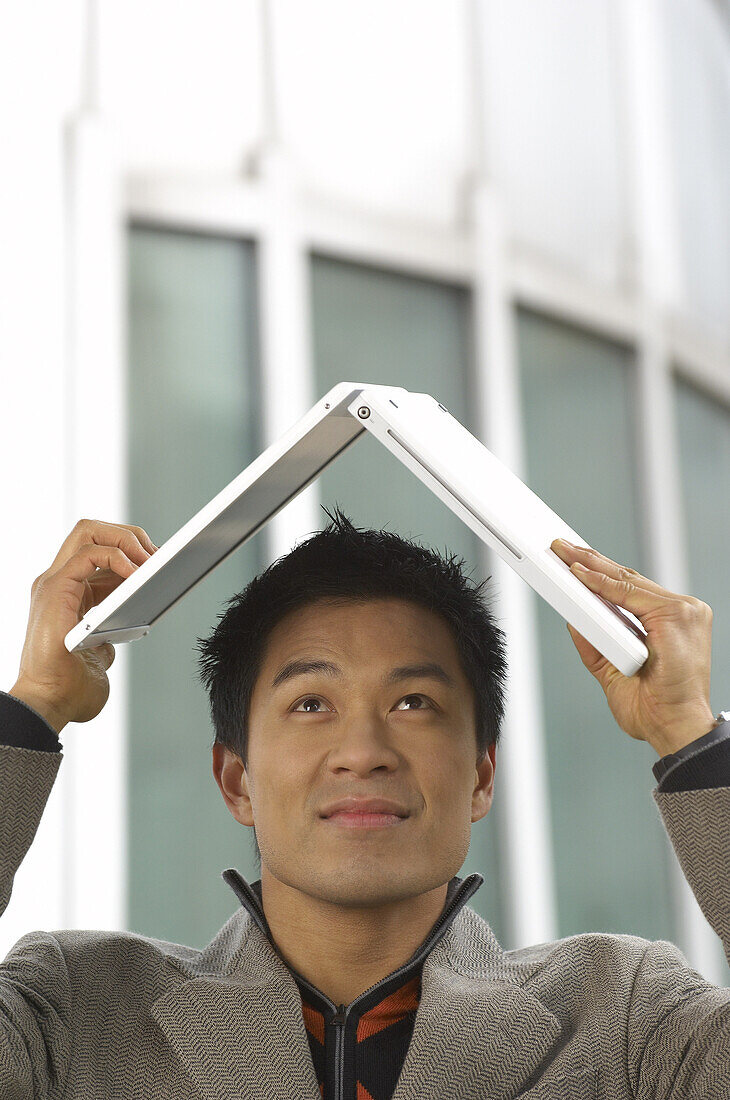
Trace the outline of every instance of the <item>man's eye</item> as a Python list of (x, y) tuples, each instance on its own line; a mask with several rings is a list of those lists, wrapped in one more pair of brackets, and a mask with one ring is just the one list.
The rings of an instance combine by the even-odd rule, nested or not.
[[(317, 697), (307, 697), (300, 702), (294, 709), (297, 710), (302, 706), (309, 703), (319, 703), (322, 701)], [(318, 713), (318, 711), (314, 711), (308, 710), (307, 713)]]
[[(425, 696), (418, 694), (409, 694), (400, 700), (401, 703), (411, 700), (416, 700), (425, 705), (420, 705), (416, 707), (408, 707), (409, 711), (415, 709), (420, 710), (429, 708), (430, 706)], [(304, 698), (294, 709), (295, 712), (307, 704), (313, 703), (318, 705), (323, 701), (318, 697), (313, 696)], [(310, 709), (306, 709), (305, 713), (319, 713), (319, 710)]]
[(416, 709), (420, 710), (430, 706), (427, 701), (425, 696), (418, 694), (411, 694), (404, 697), (400, 702), (416, 699), (420, 701), (425, 702), (425, 706), (418, 706)]

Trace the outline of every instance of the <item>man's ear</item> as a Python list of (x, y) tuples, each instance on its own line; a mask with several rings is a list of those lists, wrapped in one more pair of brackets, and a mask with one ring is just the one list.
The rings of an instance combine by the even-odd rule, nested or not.
[(493, 795), (494, 775), (496, 768), (496, 744), (492, 744), (488, 748), (483, 760), (475, 765), (476, 783), (472, 796), (472, 823), (481, 819), (486, 815), (491, 807)]
[(219, 743), (214, 743), (212, 750), (212, 763), (213, 773), (229, 811), (242, 825), (254, 826), (254, 821), (247, 775), (240, 756), (227, 747)]

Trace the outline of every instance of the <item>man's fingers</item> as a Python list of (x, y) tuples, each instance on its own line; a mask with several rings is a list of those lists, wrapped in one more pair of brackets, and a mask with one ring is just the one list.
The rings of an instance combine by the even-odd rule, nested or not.
[(119, 547), (129, 559), (139, 565), (144, 563), (155, 548), (148, 534), (140, 526), (120, 524), (114, 524), (96, 520), (80, 519), (60, 548), (47, 573), (52, 574), (58, 572), (69, 559), (83, 546), (92, 543), (108, 547), (113, 546)]
[(82, 618), (91, 608), (96, 606), (100, 603), (126, 579), (126, 574), (122, 575), (106, 569), (97, 569), (95, 573), (86, 579), (80, 613)]
[(634, 583), (630, 579), (610, 577), (602, 568), (594, 570), (584, 567), (578, 562), (573, 562), (570, 567), (572, 572), (588, 587), (616, 605), (631, 612), (640, 619), (650, 613), (666, 609), (679, 601), (688, 602), (682, 597), (677, 598), (672, 594), (665, 595), (663, 590), (657, 590), (658, 586), (648, 587)]
[(557, 539), (550, 546), (558, 556), (570, 566), (575, 562), (584, 564), (588, 569), (600, 572), (607, 576), (620, 581), (626, 581), (639, 588), (643, 588), (668, 598), (678, 600), (687, 600), (686, 596), (672, 592), (633, 569), (615, 562), (592, 548), (578, 547), (562, 543)]
[(82, 582), (91, 579), (96, 569), (108, 570), (125, 578), (131, 575), (140, 566), (118, 547), (101, 546), (96, 544), (88, 544), (83, 546), (68, 560), (60, 571), (60, 575), (67, 579)]
[(565, 623), (582, 661), (586, 668), (600, 681), (603, 671), (608, 667), (616, 676), (620, 674), (601, 653), (570, 624)]

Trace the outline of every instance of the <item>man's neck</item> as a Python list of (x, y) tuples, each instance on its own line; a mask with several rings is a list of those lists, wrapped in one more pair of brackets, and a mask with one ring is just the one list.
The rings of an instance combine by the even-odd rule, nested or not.
[(422, 894), (380, 906), (358, 909), (337, 905), (305, 894), (280, 882), (262, 867), (261, 887), (263, 907), (272, 938), (283, 961), (337, 1005), (350, 1003), (358, 996), (404, 964), (426, 937), (442, 911), (446, 900), (448, 883)]

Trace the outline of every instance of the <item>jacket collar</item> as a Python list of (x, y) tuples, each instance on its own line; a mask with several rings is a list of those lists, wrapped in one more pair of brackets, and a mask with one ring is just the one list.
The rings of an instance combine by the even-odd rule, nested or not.
[[(429, 933), (412, 957), (423, 954), (424, 949), (429, 950), (446, 931), (458, 912), (483, 883), (483, 876), (474, 872), (465, 881), (455, 875), (448, 884), (447, 893), (442, 912)], [(261, 879), (249, 884), (234, 867), (222, 872), (222, 877), (231, 888), (256, 924), (275, 946), (263, 908)]]
[[(152, 1015), (204, 1100), (239, 1100), (240, 1096), (321, 1100), (302, 1014), (300, 987), (271, 942), (258, 892), (237, 873), (223, 875), (243, 902), (202, 953), (173, 944), (162, 947), (177, 981), (151, 1005)], [(474, 875), (451, 881), (443, 913), (409, 963), (422, 953), (421, 998), (408, 1051), (392, 1100), (463, 1100), (463, 1081), (477, 1081), (480, 1092), (494, 1100), (507, 1100), (518, 1095), (558, 1040), (561, 1024), (544, 1003), (523, 987), (537, 964), (512, 958), (501, 947), (488, 923), (465, 903), (482, 883), (482, 876)]]
[[(425, 938), (406, 963), (359, 996), (351, 1009), (351, 1015), (360, 1015), (389, 995), (420, 971), (424, 959), (447, 930), (461, 909), (483, 883), (483, 877), (476, 873), (469, 876), (465, 882), (455, 875), (448, 884), (446, 898), (440, 915)], [(263, 909), (261, 884), (260, 879), (250, 885), (234, 867), (222, 872), (222, 877), (232, 888), (257, 925), (276, 949)], [(287, 965), (304, 998), (324, 1013), (334, 1012), (338, 1007), (327, 997), (292, 967)]]

